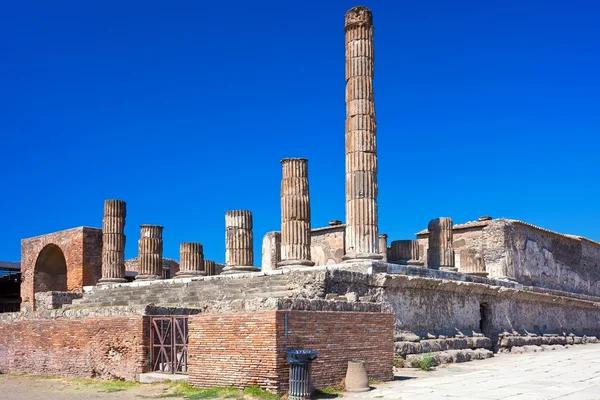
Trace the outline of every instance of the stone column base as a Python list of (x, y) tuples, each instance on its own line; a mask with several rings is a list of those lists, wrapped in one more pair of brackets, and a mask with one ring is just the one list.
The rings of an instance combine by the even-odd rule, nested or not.
[(439, 270), (443, 271), (452, 272), (458, 272), (458, 268), (456, 267), (439, 267)]
[(162, 280), (162, 277), (158, 275), (138, 275), (135, 277), (135, 281), (145, 281)]
[(359, 253), (355, 254), (349, 254), (342, 257), (342, 261), (345, 263), (355, 262), (359, 261), (378, 260), (382, 260), (383, 256), (383, 255), (375, 253), (370, 254), (368, 253)]
[(307, 267), (311, 267), (315, 265), (315, 263), (309, 260), (285, 260), (277, 263), (277, 269), (295, 269)]
[(205, 276), (207, 275), (205, 271), (178, 271), (173, 278), (188, 278), (201, 276)]
[(123, 278), (102, 278), (98, 281), (97, 285), (106, 285), (116, 283), (126, 283), (127, 281), (127, 279)]
[(244, 273), (259, 272), (261, 270), (253, 266), (227, 266), (222, 269), (221, 275), (227, 275)]

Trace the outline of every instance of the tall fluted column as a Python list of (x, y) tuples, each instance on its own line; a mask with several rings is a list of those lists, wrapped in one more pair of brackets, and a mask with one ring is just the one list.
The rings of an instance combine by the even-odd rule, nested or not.
[(308, 179), (308, 160), (304, 158), (288, 158), (281, 160), (282, 168), (281, 195), (281, 260), (277, 267), (293, 267), (312, 266), (315, 264), (311, 260), (311, 238), (309, 186)]
[(345, 16), (346, 72), (346, 234), (345, 242), (346, 252), (345, 259), (349, 261), (360, 259), (382, 259), (378, 247), (377, 173), (376, 128), (373, 85), (374, 65), (373, 32), (372, 13), (367, 7), (359, 6), (349, 10)]
[(163, 227), (154, 225), (140, 225), (141, 231), (140, 238), (138, 242), (138, 254), (139, 264), (138, 275), (136, 276), (136, 280), (157, 280), (162, 278), (162, 256), (163, 248), (162, 235)]
[(234, 210), (226, 212), (225, 216), (226, 230), (226, 267), (223, 268), (222, 274), (228, 274), (248, 272), (255, 272), (259, 269), (253, 267), (253, 251), (252, 212), (245, 210)]
[(126, 238), (124, 231), (126, 212), (126, 205), (125, 201), (113, 199), (109, 199), (104, 201), (104, 214), (102, 224), (102, 236), (103, 240), (102, 251), (102, 276), (98, 283), (102, 284), (126, 282), (125, 275), (125, 260), (124, 253)]
[(454, 258), (453, 241), (453, 223), (451, 218), (441, 217), (430, 221), (428, 225), (428, 242), (427, 263), (429, 268), (438, 268), (447, 270), (456, 271)]
[(209, 260), (204, 260), (205, 273), (207, 276), (211, 276), (216, 274), (215, 267), (215, 261)]
[(192, 242), (182, 242), (180, 245), (180, 257), (179, 270), (176, 275), (176, 277), (189, 277), (206, 275), (204, 263), (203, 248), (202, 243)]

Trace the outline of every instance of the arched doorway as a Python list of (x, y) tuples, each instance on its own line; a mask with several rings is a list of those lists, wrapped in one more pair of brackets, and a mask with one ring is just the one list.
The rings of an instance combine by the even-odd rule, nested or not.
[(62, 250), (57, 245), (49, 244), (43, 248), (39, 254), (35, 265), (34, 286), (34, 292), (59, 291), (67, 291), (67, 266), (65, 257)]

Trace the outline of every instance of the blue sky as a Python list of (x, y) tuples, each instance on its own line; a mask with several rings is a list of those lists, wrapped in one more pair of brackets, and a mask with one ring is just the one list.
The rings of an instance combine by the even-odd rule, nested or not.
[[(325, 226), (330, 219), (344, 219), (344, 12), (357, 3), (332, 0), (326, 1), (201, 2), (113, 1), (5, 2), (0, 8), (0, 152), (2, 159), (0, 209), (0, 260), (20, 259), (20, 239), (76, 226), (101, 226), (103, 199), (118, 198), (128, 201), (126, 258), (136, 257), (140, 223), (164, 224), (164, 256), (178, 259), (180, 241), (201, 241), (207, 258), (224, 261), (224, 213), (231, 209), (248, 209), (254, 212), (255, 260), (258, 265), (263, 233), (279, 229), (280, 158), (308, 157), (313, 227)], [(519, 219), (557, 231), (600, 240), (599, 174), (600, 98), (600, 5), (593, 1), (366, 1), (375, 16), (375, 94), (378, 125), (380, 230), (393, 240), (411, 238), (434, 217), (451, 216), (457, 224), (485, 215)]]

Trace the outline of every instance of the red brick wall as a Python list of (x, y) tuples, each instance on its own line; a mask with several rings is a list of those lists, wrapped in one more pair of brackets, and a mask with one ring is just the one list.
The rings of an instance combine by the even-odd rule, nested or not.
[[(318, 388), (339, 384), (344, 379), (348, 360), (364, 360), (370, 378), (381, 380), (393, 380), (392, 370), (394, 349), (393, 335), (394, 317), (392, 313), (287, 311), (266, 311), (199, 315), (190, 317), (189, 342), (189, 384), (200, 387), (257, 385), (263, 388), (282, 393), (288, 390), (289, 368), (285, 354), (285, 349), (311, 349), (319, 351), (319, 359), (313, 364), (313, 385)], [(285, 337), (285, 317), (288, 313), (288, 338)]]
[[(368, 377), (372, 379), (384, 381), (393, 380), (394, 340), (394, 313), (341, 312), (277, 311), (278, 345), (279, 350), (298, 349), (309, 349), (318, 351), (318, 359), (312, 363), (312, 381), (316, 388), (341, 384), (346, 374), (348, 361), (355, 360), (364, 361)], [(278, 369), (280, 373), (279, 379), (282, 385), (282, 391), (288, 391), (289, 365), (284, 351), (279, 351), (278, 356)], [(285, 314), (288, 314), (288, 338), (285, 337)]]
[(105, 379), (115, 379), (136, 380), (138, 374), (144, 371), (147, 358), (147, 324), (142, 316), (122, 317), (100, 317), (76, 319), (28, 320), (8, 323), (0, 321), (0, 372), (13, 373), (47, 374), (72, 377), (93, 377)]
[(101, 260), (102, 240), (101, 229), (80, 227), (21, 240), (21, 264), (22, 276), (21, 293), (23, 310), (31, 310), (35, 309), (34, 300), (35, 287), (42, 287), (51, 290), (51, 281), (46, 285), (41, 282), (35, 282), (36, 279), (49, 279), (41, 275), (36, 277), (35, 268), (39, 254), (47, 245), (52, 244), (58, 246), (62, 251), (65, 258), (67, 270), (67, 291), (81, 291), (83, 285), (94, 285), (101, 276)]
[(277, 369), (276, 315), (273, 311), (247, 313), (201, 314), (189, 318), (189, 337), (188, 347), (189, 355), (189, 384), (200, 387), (231, 386), (241, 387), (257, 385), (275, 391), (277, 387)]

